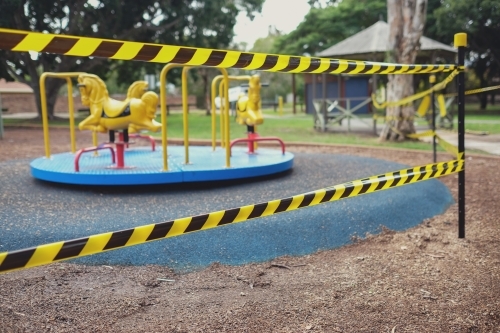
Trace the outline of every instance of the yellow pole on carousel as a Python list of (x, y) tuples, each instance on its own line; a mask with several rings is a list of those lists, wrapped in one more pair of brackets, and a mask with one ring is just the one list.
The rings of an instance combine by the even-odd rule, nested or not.
[[(212, 113), (211, 111), (212, 121), (212, 149), (215, 150), (216, 146), (216, 111), (215, 100), (217, 93), (217, 82), (222, 79), (226, 76), (230, 79), (232, 77), (227, 75), (227, 69), (221, 68), (220, 67), (220, 71), (224, 74), (213, 77), (215, 78), (212, 80), (211, 89), (211, 107)], [(221, 111), (220, 117), (221, 117), (220, 123), (221, 125), (221, 147), (223, 147), (223, 142), (222, 136), (224, 135), (223, 130), (223, 116), (224, 116), (222, 103), (222, 99), (220, 99), (221, 105), (220, 109)], [(221, 91), (221, 87), (219, 85), (219, 91)]]
[[(224, 107), (225, 115), (225, 131), (226, 147), (225, 145), (226, 151), (226, 167), (230, 168), (230, 140), (229, 119), (229, 95), (228, 91), (229, 85), (229, 78), (226, 71), (224, 69), (224, 77), (223, 82), (224, 82), (225, 104), (225, 109)], [(222, 133), (222, 128), (221, 131)]]
[[(94, 130), (93, 132), (92, 130), (93, 145), (95, 147), (99, 146), (98, 145), (98, 138), (97, 131)], [(98, 151), (96, 151), (98, 150), (94, 151), (94, 156), (98, 156)]]
[(66, 79), (67, 83), (68, 93), (68, 104), (69, 112), (70, 130), (71, 152), (74, 153), (76, 152), (76, 142), (74, 118), (74, 110), (73, 91), (73, 87), (72, 83), (71, 78), (67, 77)]
[[(222, 80), (219, 84), (219, 89), (220, 109), (220, 119), (221, 139), (221, 147), (225, 147), (226, 138), (225, 137), (225, 111), (224, 113), (225, 105), (225, 99), (226, 99), (225, 95), (224, 84), (224, 80)], [(224, 103), (223, 105), (223, 101), (224, 99)]]
[[(218, 80), (223, 79), (225, 75), (217, 75), (212, 81), (212, 86), (211, 103), (213, 112), (212, 113), (212, 144), (213, 150), (215, 150), (216, 140), (216, 117), (215, 113), (216, 107), (215, 108), (216, 89)], [(220, 122), (221, 130), (221, 147), (224, 147), (224, 140), (223, 138), (224, 132), (223, 128), (225, 128), (223, 122), (224, 113), (223, 111), (223, 107), (221, 104), (221, 118)], [(251, 76), (228, 76), (228, 81), (243, 81), (250, 80)], [(219, 91), (222, 91), (222, 83), (219, 86)], [(226, 91), (228, 91), (230, 85), (226, 85)], [(218, 96), (221, 100), (222, 105), (222, 96)], [(219, 69), (224, 73), (225, 69)]]
[(191, 67), (183, 67), (182, 72), (182, 97), (183, 119), (183, 128), (184, 138), (185, 160), (185, 164), (189, 164), (189, 125), (188, 120), (189, 122), (188, 115), (188, 95), (187, 78), (187, 74), (190, 68)]
[(65, 80), (70, 83), (68, 83), (68, 96), (70, 119), (73, 117), (73, 121), (71, 121), (70, 126), (70, 133), (71, 147), (73, 154), (76, 150), (74, 122), (74, 108), (72, 92), (72, 84), (70, 78), (77, 77), (82, 74), (87, 74), (83, 72), (68, 72), (56, 73), (46, 72), (41, 75), (39, 80), (40, 86), (40, 95), (42, 114), (43, 133), (44, 137), (45, 155), (46, 158), (50, 158), (50, 143), (48, 123), (48, 118), (45, 81), (47, 77), (67, 79)]
[(216, 86), (217, 78), (220, 76), (216, 76), (212, 81), (211, 88), (211, 115), (212, 135), (212, 150), (215, 151), (216, 147), (216, 109), (215, 102)]
[(40, 77), (40, 93), (42, 113), (42, 120), (44, 140), (45, 152), (45, 156), (46, 158), (50, 158), (50, 142), (48, 126), (46, 98), (45, 79), (48, 75), (48, 73), (43, 73)]
[(161, 114), (162, 136), (162, 147), (163, 167), (163, 171), (168, 171), (168, 166), (167, 143), (167, 107), (166, 84), (166, 77), (171, 68), (182, 67), (185, 65), (177, 64), (173, 64), (171, 63), (164, 66), (161, 72), (160, 77), (160, 100)]

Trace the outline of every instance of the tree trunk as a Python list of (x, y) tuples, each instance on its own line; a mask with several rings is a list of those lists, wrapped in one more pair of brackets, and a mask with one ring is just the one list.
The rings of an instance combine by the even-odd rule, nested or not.
[[(478, 97), (480, 101), (480, 110), (486, 110), (488, 101), (488, 94), (486, 93), (480, 93), (478, 96)], [(480, 78), (480, 86), (483, 87), (487, 87), (488, 83), (486, 79), (484, 77), (484, 73)]]
[(487, 94), (483, 93), (479, 95), (480, 101), (480, 110), (486, 110), (487, 106), (487, 96), (488, 98)]
[(207, 69), (203, 68), (199, 70), (201, 70), (201, 74), (203, 82), (203, 86), (204, 106), (206, 110), (206, 116), (211, 115), (211, 109), (210, 111), (211, 106), (209, 93), (208, 84), (208, 73)]
[[(389, 40), (389, 62), (409, 64), (415, 63), (425, 22), (426, 14), (427, 0), (387, 0), (388, 16), (388, 22), (390, 27)], [(413, 121), (415, 111), (413, 105), (411, 104), (404, 106), (387, 107), (386, 113), (388, 120), (380, 136), (380, 140), (388, 140), (401, 141), (405, 139), (405, 135), (415, 132)], [(414, 94), (413, 81), (412, 75), (404, 74), (406, 75), (389, 75), (387, 89), (387, 101), (391, 102), (400, 100), (410, 95)]]
[[(46, 93), (47, 111), (48, 119), (52, 120), (56, 118), (54, 112), (54, 108), (57, 101), (59, 91), (62, 86), (66, 84), (66, 80), (61, 79), (47, 78), (45, 83)], [(34, 92), (36, 101), (38, 118), (42, 118), (41, 96), (40, 91), (39, 79), (31, 81), (30, 85)]]

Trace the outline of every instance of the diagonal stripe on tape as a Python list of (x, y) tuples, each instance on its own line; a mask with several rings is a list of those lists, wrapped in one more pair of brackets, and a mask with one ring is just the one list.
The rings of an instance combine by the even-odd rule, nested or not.
[(204, 66), (226, 68), (236, 68), (275, 72), (304, 73), (312, 73), (383, 74), (408, 74), (447, 72), (465, 69), (453, 64), (439, 65), (417, 65), (395, 64), (376, 62), (322, 58), (245, 52), (226, 50), (166, 45), (75, 36), (50, 34), (27, 31), (0, 28), (0, 49), (21, 52), (32, 51), (84, 57), (88, 56), (110, 58), (120, 60), (130, 60), (151, 62), (184, 64), (188, 66)]
[(339, 200), (357, 196), (443, 176), (463, 170), (464, 166), (464, 159), (419, 166), (361, 179), (277, 200), (194, 216), (118, 231), (94, 235), (88, 237), (43, 245), (16, 251), (0, 253), (0, 273), (48, 264), (52, 262), (94, 254), (124, 247), (131, 246), (151, 241), (222, 226), (233, 223), (241, 222), (256, 218)]

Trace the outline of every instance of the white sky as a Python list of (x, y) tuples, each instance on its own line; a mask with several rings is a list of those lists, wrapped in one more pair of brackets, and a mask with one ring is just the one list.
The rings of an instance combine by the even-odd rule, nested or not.
[(284, 33), (288, 33), (294, 30), (303, 19), (309, 10), (308, 0), (265, 0), (261, 13), (255, 16), (254, 20), (250, 21), (246, 16), (246, 13), (240, 13), (237, 18), (237, 22), (234, 28), (235, 36), (233, 41), (237, 43), (245, 41), (250, 49), (256, 40), (268, 36), (269, 25), (274, 25), (276, 28)]
[[(233, 41), (237, 43), (245, 41), (250, 49), (256, 40), (268, 36), (269, 25), (274, 25), (276, 28), (284, 33), (288, 33), (294, 30), (303, 19), (308, 12), (310, 8), (307, 0), (265, 0), (261, 13), (255, 16), (254, 20), (250, 21), (245, 13), (240, 13), (237, 17), (237, 22), (234, 28), (235, 36)], [(99, 3), (99, 0), (88, 0), (89, 3), (95, 6)], [(322, 4), (327, 0), (321, 0)]]

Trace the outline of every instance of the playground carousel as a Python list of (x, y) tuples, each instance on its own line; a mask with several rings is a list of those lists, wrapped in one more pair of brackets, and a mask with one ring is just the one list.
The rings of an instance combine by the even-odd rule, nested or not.
[[(44, 73), (40, 80), (45, 148), (45, 156), (33, 160), (30, 165), (33, 178), (51, 182), (84, 185), (136, 185), (215, 181), (249, 178), (280, 173), (292, 168), (294, 155), (286, 151), (284, 142), (276, 137), (260, 137), (254, 128), (263, 124), (260, 96), (261, 83), (259, 76), (231, 77), (222, 69), (222, 75), (215, 78), (211, 88), (214, 97), (216, 81), (221, 80), (219, 84), (219, 96), (227, 102), (220, 106), (220, 139), (217, 141), (216, 110), (213, 106), (211, 122), (207, 122), (207, 126), (212, 126), (212, 146), (197, 146), (189, 144), (189, 119), (187, 102), (183, 103), (184, 146), (168, 146), (167, 130), (166, 93), (162, 91), (160, 97), (154, 91), (148, 91), (147, 81), (137, 81), (130, 86), (125, 100), (121, 101), (111, 98), (104, 82), (96, 75), (85, 73)], [(68, 86), (71, 152), (51, 155), (44, 82), (47, 77), (66, 79)], [(237, 122), (247, 128), (247, 137), (230, 140), (229, 121), (229, 106), (227, 99), (230, 80), (244, 80), (248, 82), (248, 93), (240, 95), (237, 102)], [(79, 130), (91, 132), (93, 144), (76, 150), (74, 118), (74, 104), (72, 98), (72, 78), (77, 78), (82, 104), (89, 108), (90, 114), (78, 124)], [(187, 72), (190, 67), (183, 67), (183, 101), (187, 101)], [(257, 147), (257, 142), (272, 141), (279, 149)], [(161, 75), (162, 88), (169, 70), (177, 65), (165, 65)], [(131, 139), (150, 141), (149, 146), (135, 147)], [(109, 140), (99, 144), (97, 133), (106, 133)], [(154, 134), (161, 134), (161, 149), (157, 149)], [(159, 103), (161, 112), (161, 122), (155, 120)]]

